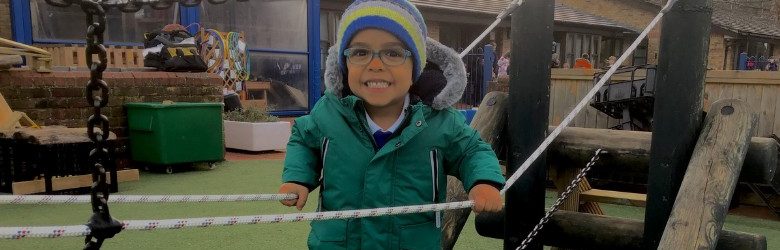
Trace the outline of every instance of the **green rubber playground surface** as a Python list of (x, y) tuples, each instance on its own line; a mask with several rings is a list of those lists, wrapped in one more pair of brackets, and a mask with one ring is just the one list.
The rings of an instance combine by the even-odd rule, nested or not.
[[(192, 229), (141, 231), (126, 231), (105, 242), (103, 249), (276, 249), (305, 249), (309, 229), (308, 222), (295, 223), (224, 226)], [(279, 189), (282, 161), (263, 160), (259, 161), (238, 161), (221, 163), (215, 170), (196, 170), (172, 174), (141, 172), (141, 180), (137, 182), (121, 183), (120, 194), (225, 194), (274, 193)], [(223, 203), (117, 204), (111, 204), (110, 209), (113, 216), (121, 220), (150, 219), (164, 219), (196, 217), (293, 213), (297, 210), (283, 206), (277, 202), (230, 202)], [(84, 224), (92, 212), (88, 204), (69, 205), (0, 205), (0, 226), (23, 226), (68, 225)], [(767, 237), (768, 249), (780, 249), (780, 222), (737, 216), (728, 216), (725, 229), (762, 234)], [(83, 237), (68, 237), (55, 239), (36, 239), (0, 240), (0, 249), (82, 249)], [(502, 249), (502, 240), (485, 238), (478, 235), (473, 225), (473, 215), (464, 229), (455, 249)], [(638, 219), (643, 219), (644, 208), (631, 207), (603, 204), (602, 208), (610, 216)], [(313, 211), (316, 206), (316, 194), (314, 194), (305, 210)], [(548, 193), (547, 206), (553, 202), (554, 194)]]

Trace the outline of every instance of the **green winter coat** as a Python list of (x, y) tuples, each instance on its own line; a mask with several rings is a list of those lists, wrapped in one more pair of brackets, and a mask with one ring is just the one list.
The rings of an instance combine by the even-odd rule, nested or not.
[[(446, 201), (446, 175), (451, 175), (461, 179), (467, 191), (479, 181), (503, 185), (504, 179), (500, 172), (497, 159), (490, 146), (480, 139), (479, 134), (465, 124), (463, 116), (452, 108), (433, 109), (438, 106), (435, 99), (429, 105), (420, 101), (409, 105), (405, 121), (393, 137), (381, 148), (375, 149), (373, 136), (369, 133), (362, 100), (353, 95), (338, 96), (331, 85), (325, 96), (318, 101), (310, 114), (296, 119), (288, 146), (282, 178), (283, 182), (295, 182), (312, 188), (321, 187), (318, 211), (335, 211), (438, 203)], [(417, 214), (349, 219), (317, 221), (312, 222), (308, 241), (309, 249), (439, 249), (441, 244), (441, 213), (428, 212)], [(445, 76), (450, 65), (443, 63)], [(445, 87), (438, 96), (447, 91)]]

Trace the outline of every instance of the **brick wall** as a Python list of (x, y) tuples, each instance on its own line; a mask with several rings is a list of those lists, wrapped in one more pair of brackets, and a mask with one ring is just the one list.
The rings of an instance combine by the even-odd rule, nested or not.
[(10, 11), (9, 0), (0, 0), (0, 37), (7, 39), (12, 39), (11, 26), (11, 18)]
[[(92, 112), (85, 100), (85, 88), (90, 75), (87, 71), (57, 72), (47, 74), (37, 73), (33, 71), (7, 71), (0, 73), (0, 91), (13, 110), (25, 112), (34, 121), (40, 125), (61, 125), (69, 127), (86, 127), (86, 119)], [(111, 130), (120, 138), (127, 137), (127, 120), (124, 104), (130, 102), (160, 102), (164, 100), (171, 100), (175, 102), (222, 102), (222, 81), (216, 75), (204, 73), (135, 72), (105, 72), (104, 77), (110, 87), (110, 92), (109, 104), (104, 110), (110, 121)]]
[(724, 70), (725, 65), (724, 65), (726, 57), (725, 53), (726, 49), (724, 34), (716, 32), (712, 32), (710, 38), (708, 60), (708, 64), (707, 69), (712, 70)]

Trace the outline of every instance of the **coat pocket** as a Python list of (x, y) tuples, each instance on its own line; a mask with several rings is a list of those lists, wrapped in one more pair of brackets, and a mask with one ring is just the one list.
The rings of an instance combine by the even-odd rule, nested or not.
[(311, 231), (308, 240), (309, 249), (323, 249), (346, 248), (346, 240), (347, 220), (324, 220), (322, 221), (313, 221), (311, 224)]
[(426, 250), (435, 249), (441, 249), (441, 230), (434, 226), (434, 221), (428, 221), (423, 223), (410, 225), (401, 227), (400, 234), (400, 248), (404, 250), (415, 250), (422, 249)]

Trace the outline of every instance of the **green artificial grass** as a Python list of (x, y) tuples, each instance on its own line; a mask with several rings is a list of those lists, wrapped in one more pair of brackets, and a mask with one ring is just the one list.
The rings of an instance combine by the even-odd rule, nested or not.
[[(203, 228), (171, 230), (164, 229), (149, 231), (125, 231), (105, 241), (103, 249), (273, 249), (305, 249), (309, 228), (308, 222), (226, 226)], [(222, 163), (214, 170), (194, 170), (172, 174), (142, 172), (140, 181), (120, 184), (120, 194), (228, 194), (275, 193), (280, 183), (282, 161), (236, 161)], [(111, 214), (121, 220), (154, 219), (289, 213), (298, 212), (293, 208), (288, 208), (276, 202), (253, 202), (201, 203), (133, 204), (110, 204)], [(67, 205), (0, 205), (0, 226), (83, 225), (92, 213), (89, 204)], [(763, 220), (737, 216), (728, 216), (725, 229), (762, 234), (767, 237), (768, 249), (780, 249), (780, 222)], [(80, 249), (83, 245), (83, 237), (67, 237), (55, 239), (40, 239), (0, 240), (0, 249)], [(502, 249), (502, 240), (481, 237), (475, 232), (472, 214), (462, 232), (455, 249)], [(611, 216), (638, 219), (643, 219), (644, 208), (620, 206), (603, 204), (604, 211)], [(310, 199), (304, 211), (311, 212), (316, 206), (316, 193)], [(554, 193), (547, 193), (547, 207), (553, 201)]]

